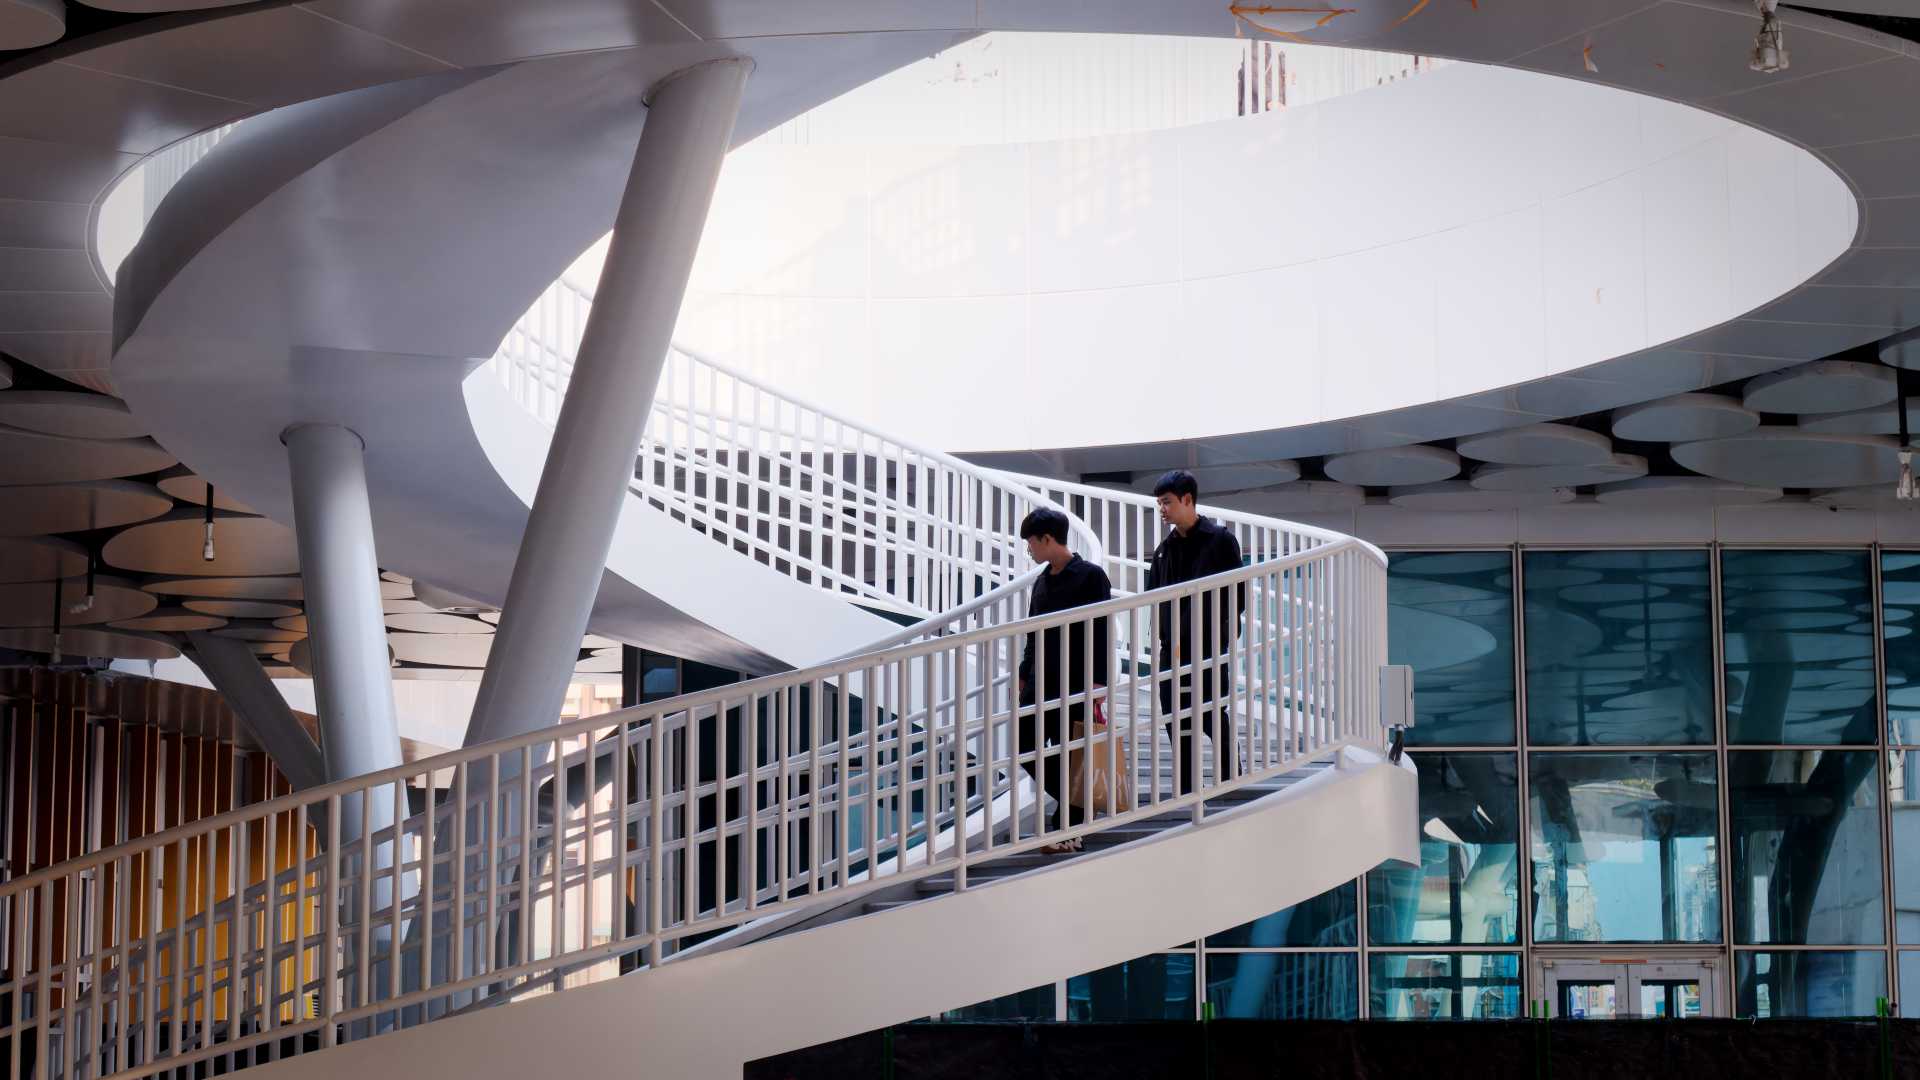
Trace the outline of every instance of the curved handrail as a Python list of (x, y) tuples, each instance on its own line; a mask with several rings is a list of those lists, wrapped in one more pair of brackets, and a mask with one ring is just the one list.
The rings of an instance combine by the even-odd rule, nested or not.
[[(244, 808), (75, 860), (0, 886), (8, 941), (26, 943), (0, 978), (0, 996), (17, 1003), (0, 1036), (62, 1060), (61, 1075), (141, 1076), (273, 1043), (292, 1052), (420, 1023), (568, 966), (621, 953), (657, 963), (689, 937), (949, 870), (963, 880), (965, 865), (1179, 809), (1202, 813), (1204, 800), (1362, 743), (1379, 747), (1374, 670), (1385, 658), (1385, 567), (1370, 548), (1351, 538), (1179, 586), (1032, 619), (979, 627), (514, 737)], [(1111, 640), (1151, 641), (1161, 612), (1190, 620), (1190, 640), (1205, 610), (1234, 613), (1251, 597), (1260, 610), (1226, 620), (1210, 653), (1155, 671), (1120, 663), (1105, 687), (1047, 678), (1060, 645), (1042, 645), (1035, 670), (1047, 710), (1109, 699), (1111, 724), (1038, 749), (1017, 735), (1037, 714), (1007, 684), (1026, 640), (1094, 640), (1092, 625), (1107, 623)], [(1063, 769), (1068, 755), (1134, 753), (1143, 778), (1082, 771), (1075, 800), (1091, 805), (1097, 782), (1116, 812), (1061, 829), (1034, 812), (1037, 795), (1013, 780), (1022, 770)], [(1193, 702), (1158, 716), (1156, 687), (1169, 679), (1213, 680), (1228, 690), (1209, 708), (1232, 735), (1237, 771), (1164, 735), (1163, 719), (1199, 728)], [(392, 798), (396, 825), (341, 835), (343, 812)], [(612, 914), (607, 941), (592, 935), (596, 911)]]
[[(654, 507), (792, 578), (864, 605), (922, 620), (932, 620), (1026, 574), (1028, 563), (1016, 527), (1026, 512), (1049, 503), (1026, 487), (946, 453), (898, 438), (677, 345), (667, 355), (650, 413), (632, 489)], [(511, 396), (545, 422), (556, 418), (592, 300), (588, 292), (562, 278), (549, 289), (500, 345), (493, 366)], [(1098, 535), (1070, 513), (1070, 544), (1090, 559), (1104, 559)]]

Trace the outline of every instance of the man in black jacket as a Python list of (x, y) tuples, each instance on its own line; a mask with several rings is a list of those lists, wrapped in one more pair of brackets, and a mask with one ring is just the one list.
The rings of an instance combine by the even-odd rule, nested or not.
[[(1190, 598), (1158, 605), (1158, 691), (1161, 710), (1180, 749), (1175, 758), (1178, 792), (1191, 792), (1197, 771), (1193, 761), (1199, 745), (1193, 734), (1193, 718), (1198, 717), (1202, 731), (1215, 741), (1215, 781), (1229, 780), (1234, 772), (1234, 736), (1231, 713), (1231, 649), (1246, 598), (1243, 584), (1223, 604), (1218, 593), (1203, 594), (1197, 617)], [(1242, 568), (1240, 543), (1228, 528), (1197, 513), (1197, 479), (1188, 471), (1174, 470), (1161, 477), (1154, 489), (1162, 520), (1173, 528), (1152, 555), (1145, 584), (1148, 591)], [(1191, 663), (1199, 674), (1197, 693), (1192, 673), (1173, 674)], [(1215, 705), (1216, 687), (1222, 701)]]
[[(1092, 622), (1092, 647), (1089, 651), (1085, 624), (1066, 626), (1064, 649), (1060, 626), (1043, 631), (1037, 651), (1034, 634), (1028, 634), (1018, 672), (1018, 696), (1023, 708), (1034, 705), (1038, 686), (1040, 700), (1056, 702), (1063, 696), (1085, 692), (1090, 674), (1093, 687), (1106, 686), (1110, 651), (1106, 618)], [(1073, 553), (1066, 544), (1070, 523), (1062, 511), (1041, 507), (1024, 517), (1019, 530), (1032, 558), (1048, 567), (1034, 584), (1028, 615), (1035, 617), (1111, 599), (1110, 581), (1104, 570)], [(1063, 751), (1041, 770), (1031, 761), (1021, 765), (1055, 803), (1055, 814), (1064, 804), (1069, 825), (1084, 821), (1083, 809), (1066, 792), (1067, 757)], [(1061, 709), (1056, 705), (1023, 718), (1019, 731), (1019, 751), (1027, 755), (1040, 745), (1059, 744), (1072, 728), (1062, 724)], [(1087, 710), (1077, 701), (1066, 708), (1069, 723), (1079, 723)], [(1079, 849), (1078, 837), (1043, 849), (1052, 853)], [(1036, 657), (1041, 673), (1036, 681)]]

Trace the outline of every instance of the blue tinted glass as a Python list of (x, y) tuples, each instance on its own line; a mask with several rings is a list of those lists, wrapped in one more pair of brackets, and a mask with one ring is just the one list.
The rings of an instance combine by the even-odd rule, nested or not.
[(1875, 743), (1877, 722), (1873, 667), (1874, 640), (1873, 610), (1867, 554), (1856, 552), (1770, 550), (1725, 552), (1721, 555), (1728, 742), (1755, 744), (1798, 744)]
[(1875, 1015), (1877, 999), (1887, 994), (1884, 953), (1831, 951), (1739, 952), (1735, 952), (1736, 1016), (1743, 1018), (1799, 1017), (1862, 1017)]
[(1283, 1020), (1304, 1019), (1352, 1019), (1358, 1016), (1358, 956), (1354, 953), (1208, 953), (1206, 965), (1207, 997), (1218, 1018)]
[(673, 657), (644, 650), (641, 655), (641, 684), (642, 702), (647, 703), (675, 696), (679, 693), (679, 672), (677, 660)]
[(686, 659), (682, 664), (683, 672), (683, 683), (682, 692), (689, 694), (733, 684), (741, 680), (739, 674), (730, 670)]
[[(1920, 752), (1896, 752), (1888, 754), (1888, 793), (1892, 832), (1890, 845), (1893, 861), (1895, 932), (1899, 944), (1920, 944)], [(1902, 998), (1907, 1004), (1906, 1015), (1920, 1017), (1920, 997)]]
[(1706, 551), (1528, 552), (1524, 557), (1526, 679), (1529, 741), (1537, 745), (1642, 745), (1710, 743), (1714, 741), (1710, 563)]
[(1353, 945), (1356, 939), (1357, 887), (1349, 882), (1300, 904), (1208, 937), (1205, 943), (1211, 947), (1235, 947), (1266, 948)]
[(968, 1022), (1033, 1022), (1052, 1021), (1055, 1017), (1055, 984), (1046, 985), (959, 1009), (950, 1010), (940, 1015), (941, 1021)]
[(1875, 751), (1801, 751), (1731, 751), (1728, 756), (1734, 926), (1737, 942), (1745, 944), (1878, 944), (1883, 941), (1882, 872)]
[(1516, 756), (1511, 753), (1423, 753), (1413, 755), (1419, 771), (1421, 866), (1417, 868), (1385, 867), (1368, 874), (1369, 936), (1371, 944), (1503, 944), (1518, 941), (1518, 783)]
[(1391, 554), (1389, 565), (1389, 662), (1410, 665), (1415, 669), (1415, 704), (1417, 724), (1407, 737), (1412, 745), (1511, 745), (1515, 739), (1515, 710), (1511, 555), (1505, 552)]
[(1900, 995), (1900, 1015), (1910, 1018), (1920, 1016), (1920, 952), (1905, 952), (1898, 955), (1898, 975)]
[(1376, 1019), (1477, 1019), (1514, 1018), (1522, 1015), (1523, 1001), (1519, 954), (1393, 954), (1373, 953), (1368, 956), (1370, 1015)]
[(1144, 957), (1067, 980), (1068, 1019), (1077, 1021), (1194, 1020), (1197, 1016), (1195, 1001), (1195, 957), (1191, 954), (1161, 954)]
[(1653, 941), (1662, 942), (1713, 942), (1721, 940), (1721, 905), (1718, 878), (1718, 794), (1713, 753), (1540, 753), (1529, 758), (1530, 847), (1533, 869), (1535, 941), (1546, 943)]
[[(1889, 738), (1894, 743), (1920, 744), (1920, 552), (1889, 552), (1882, 555), (1882, 614)], [(1909, 1013), (1920, 1016), (1920, 1002)]]

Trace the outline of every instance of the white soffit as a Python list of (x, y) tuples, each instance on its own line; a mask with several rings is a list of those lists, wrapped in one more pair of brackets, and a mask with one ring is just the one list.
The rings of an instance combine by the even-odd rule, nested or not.
[(66, 21), (64, 7), (60, 0), (0, 0), (0, 50), (13, 50), (34, 48), (58, 41), (66, 32)]
[(1475, 470), (1469, 482), (1477, 491), (1534, 492), (1599, 484), (1645, 477), (1648, 470), (1647, 460), (1637, 455), (1613, 454), (1607, 461), (1593, 464), (1527, 466), (1511, 465), (1482, 465)]
[(1782, 496), (1781, 488), (1752, 486), (1701, 476), (1649, 476), (1600, 487), (1595, 494), (1596, 500), (1603, 505), (1636, 509), (1682, 509), (1705, 505), (1720, 506), (1751, 505), (1774, 501)]
[(1814, 362), (1752, 379), (1744, 387), (1743, 402), (1746, 408), (1759, 412), (1803, 414), (1840, 412), (1867, 408), (1892, 401), (1897, 393), (1896, 375), (1891, 368), (1851, 361), (1827, 360)]
[(1877, 436), (1821, 435), (1790, 427), (1770, 426), (1733, 438), (1680, 444), (1672, 448), (1673, 459), (1683, 467), (1708, 476), (1763, 487), (1829, 488), (1893, 482), (1899, 472), (1894, 440)]
[(216, 513), (214, 526), (215, 560), (203, 560), (204, 522), (199, 511), (181, 510), (162, 520), (134, 526), (109, 539), (102, 551), (105, 562), (119, 568), (156, 574), (222, 576), (292, 574), (299, 568), (294, 532), (267, 518)]
[[(208, 485), (204, 479), (182, 468), (177, 469), (158, 479), (157, 486), (168, 495), (193, 506), (204, 507)], [(214, 504), (216, 509), (246, 514), (256, 514), (253, 509), (216, 488), (214, 492)]]
[(1612, 455), (1612, 445), (1607, 436), (1566, 424), (1540, 423), (1492, 432), (1460, 440), (1457, 445), (1459, 455), (1488, 463), (1512, 465), (1591, 465), (1605, 463)]
[(0, 492), (6, 512), (0, 514), (0, 536), (21, 536), (88, 531), (132, 524), (162, 515), (173, 509), (173, 502), (150, 485), (132, 481), (112, 479), (9, 487)]
[(114, 628), (154, 632), (179, 632), (212, 630), (227, 626), (227, 619), (194, 611), (178, 606), (166, 606), (157, 608), (143, 616), (111, 623)]
[(1327, 476), (1342, 483), (1367, 487), (1385, 487), (1421, 484), (1442, 481), (1458, 475), (1461, 467), (1459, 455), (1443, 448), (1423, 445), (1412, 445), (1348, 453), (1328, 458), (1322, 467)]
[[(153, 660), (173, 659), (180, 655), (179, 649), (163, 638), (136, 632), (120, 632), (96, 629), (63, 629), (60, 645), (64, 657), (94, 656), (122, 659)], [(50, 654), (53, 648), (52, 628), (0, 629), (0, 647)]]
[[(146, 615), (158, 606), (157, 598), (118, 578), (96, 577), (94, 605), (79, 613), (69, 609), (84, 599), (87, 585), (84, 576), (64, 579), (60, 590), (61, 604), (60, 622), (64, 625), (92, 625), (126, 620)], [(23, 584), (0, 585), (0, 626), (11, 627), (53, 626), (54, 586), (51, 581)]]
[(86, 549), (72, 542), (52, 537), (0, 538), (0, 583), (17, 583), (47, 581), (86, 573), (88, 560)]
[(47, 434), (90, 439), (126, 439), (147, 435), (145, 427), (133, 417), (125, 403), (116, 398), (102, 394), (64, 391), (14, 391), (0, 395), (0, 423)]
[(1234, 510), (1284, 517), (1290, 514), (1336, 513), (1351, 510), (1365, 503), (1365, 491), (1356, 486), (1328, 481), (1307, 481), (1229, 495), (1218, 500), (1219, 505)]
[(151, 593), (195, 597), (276, 600), (301, 600), (303, 595), (301, 578), (294, 576), (244, 576), (234, 577), (179, 578), (148, 582), (142, 588)]
[(1412, 487), (1391, 489), (1388, 500), (1393, 506), (1408, 509), (1439, 512), (1513, 510), (1547, 507), (1571, 501), (1575, 495), (1570, 489), (1562, 488), (1539, 491), (1489, 491), (1476, 488), (1465, 481), (1454, 480)]
[[(1808, 415), (1800, 417), (1798, 425), (1802, 430), (1824, 434), (1896, 435), (1898, 431), (1898, 416), (1893, 405), (1890, 401), (1882, 406), (1844, 412)], [(1906, 405), (1910, 431), (1920, 431), (1920, 397), (1907, 397)]]
[(1734, 436), (1759, 426), (1760, 416), (1743, 406), (1739, 400), (1721, 395), (1702, 393), (1687, 393), (1614, 410), (1611, 420), (1611, 431), (1616, 438), (1644, 442), (1682, 442)]

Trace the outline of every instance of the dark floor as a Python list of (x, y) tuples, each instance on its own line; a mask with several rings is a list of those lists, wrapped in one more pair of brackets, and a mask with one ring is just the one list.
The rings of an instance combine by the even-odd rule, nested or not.
[(1217, 1021), (1210, 1024), (919, 1024), (868, 1034), (752, 1063), (745, 1071), (746, 1080), (863, 1080), (1138, 1078), (1226, 1080), (1374, 1077), (1398, 1080), (1507, 1080), (1588, 1080), (1625, 1077), (1676, 1077), (1688, 1080), (1795, 1080), (1799, 1078), (1920, 1078), (1920, 1020), (1745, 1021), (1704, 1019), (1679, 1021), (1341, 1022), (1319, 1021)]

